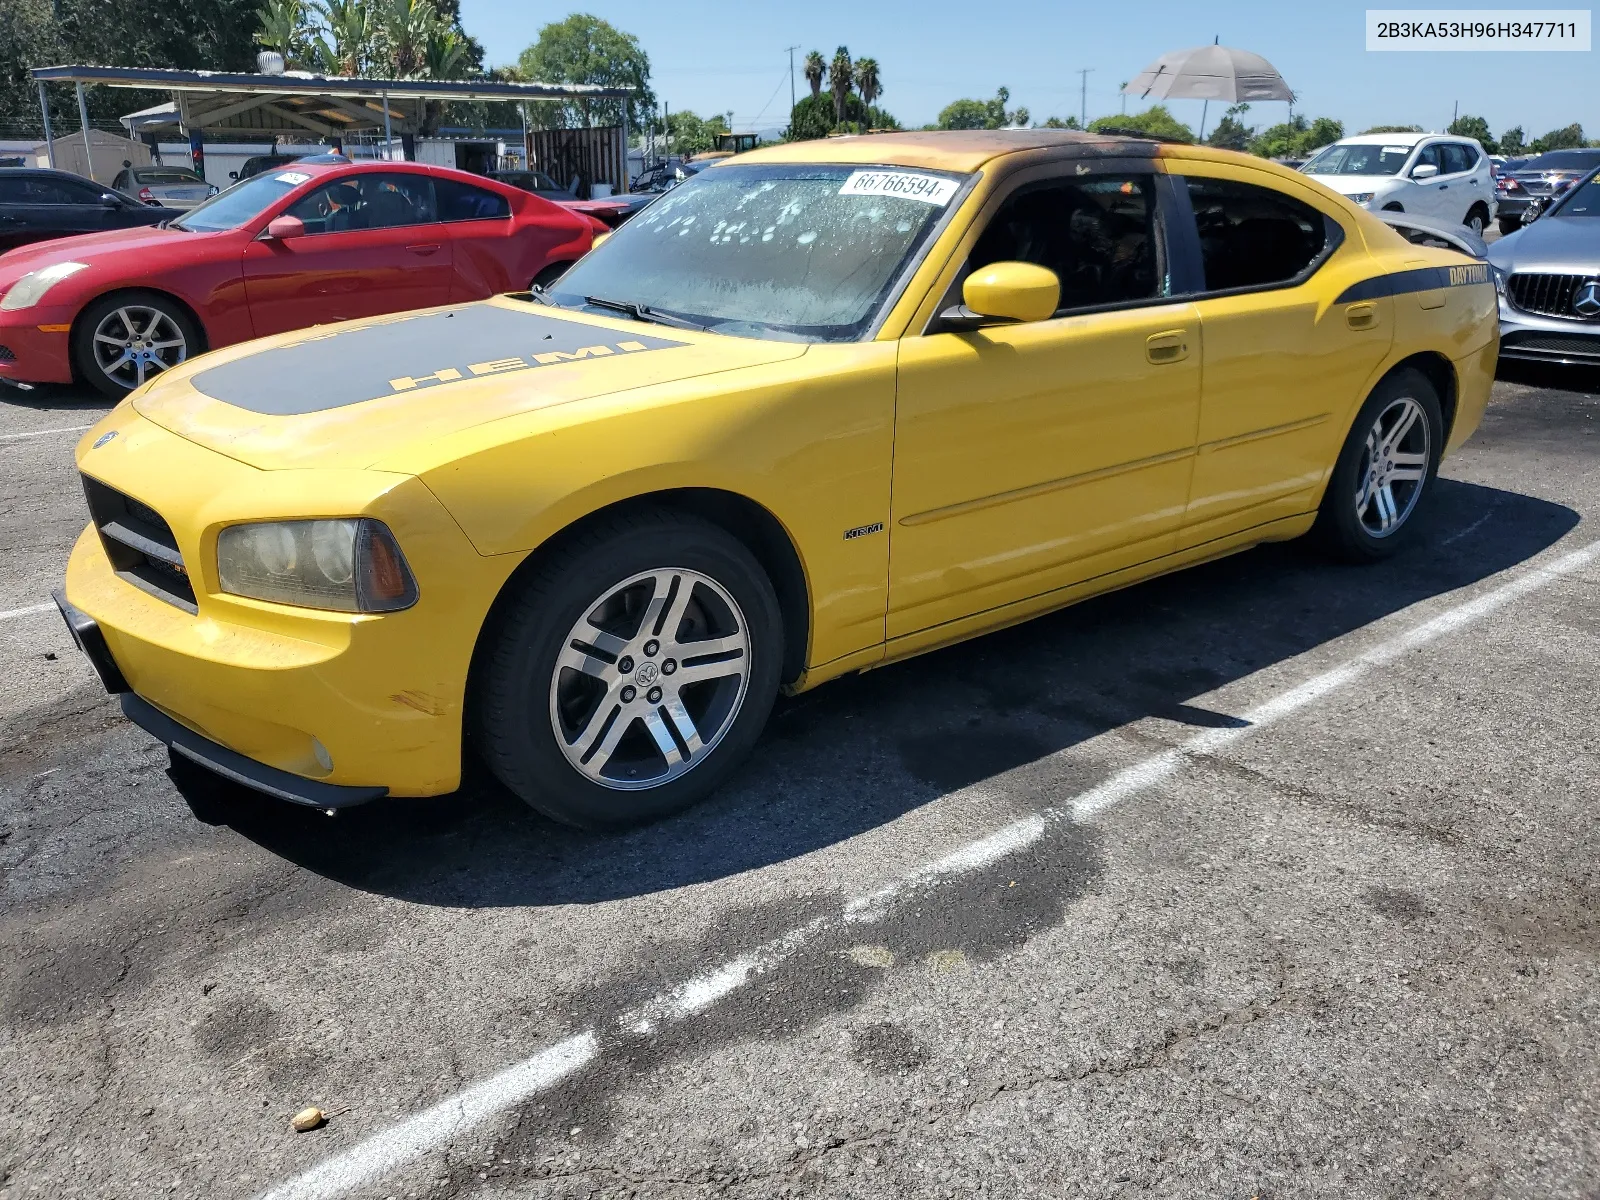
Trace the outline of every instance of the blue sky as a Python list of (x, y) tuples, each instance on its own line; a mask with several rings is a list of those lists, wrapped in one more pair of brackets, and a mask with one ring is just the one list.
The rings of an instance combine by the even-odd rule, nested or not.
[[(1600, 63), (1589, 53), (1370, 53), (1365, 50), (1364, 3), (1241, 0), (1211, 5), (1154, 0), (1088, 3), (1053, 0), (865, 2), (810, 0), (789, 4), (676, 0), (607, 0), (575, 9), (519, 0), (462, 0), (464, 26), (485, 45), (490, 64), (513, 61), (544, 24), (575, 11), (590, 11), (638, 37), (651, 57), (655, 90), (672, 107), (705, 113), (733, 110), (737, 129), (784, 125), (790, 96), (786, 45), (799, 44), (796, 60), (813, 47), (830, 56), (837, 44), (878, 59), (886, 87), (880, 103), (908, 126), (932, 122), (941, 106), (960, 96), (987, 97), (1001, 84), (1038, 119), (1079, 113), (1079, 68), (1088, 67), (1089, 117), (1120, 111), (1119, 85), (1164, 51), (1220, 40), (1267, 56), (1301, 96), (1300, 111), (1342, 119), (1350, 133), (1377, 123), (1411, 123), (1442, 130), (1458, 100), (1463, 111), (1485, 116), (1494, 132), (1520, 123), (1529, 137), (1578, 120), (1592, 138), (1600, 136)], [(1247, 119), (1265, 125), (1285, 119), (1284, 103), (1257, 104)], [(1177, 101), (1171, 107), (1192, 126), (1199, 125), (1200, 101)]]

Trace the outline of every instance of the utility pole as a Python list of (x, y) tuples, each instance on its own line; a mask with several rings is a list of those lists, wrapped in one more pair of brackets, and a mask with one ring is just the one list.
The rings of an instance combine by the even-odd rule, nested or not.
[(794, 52), (801, 47), (797, 45), (786, 48), (789, 56), (791, 91), (791, 125), (792, 123), (792, 115), (796, 102), (796, 93), (794, 63)]
[(1452, 130), (1459, 116), (1459, 100), (1454, 102), (1451, 126)]
[(1086, 109), (1086, 80), (1087, 74), (1092, 72), (1095, 68), (1084, 68), (1078, 70), (1081, 82), (1080, 109), (1080, 124), (1085, 127), (1087, 122)]

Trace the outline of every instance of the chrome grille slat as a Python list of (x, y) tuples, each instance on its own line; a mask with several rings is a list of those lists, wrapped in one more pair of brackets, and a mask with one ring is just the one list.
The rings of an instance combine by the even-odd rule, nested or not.
[(1507, 295), (1514, 307), (1526, 312), (1578, 321), (1587, 320), (1572, 309), (1579, 288), (1593, 276), (1539, 272), (1519, 272), (1511, 275), (1507, 281)]

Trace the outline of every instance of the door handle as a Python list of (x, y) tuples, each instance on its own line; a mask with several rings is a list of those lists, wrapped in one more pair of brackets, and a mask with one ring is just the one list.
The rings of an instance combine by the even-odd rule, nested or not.
[(429, 255), (435, 252), (440, 248), (440, 244), (418, 244), (405, 247), (412, 252), (424, 256)]
[(1150, 363), (1158, 365), (1180, 361), (1188, 357), (1187, 331), (1182, 329), (1165, 331), (1151, 335), (1146, 340), (1146, 357)]
[(1347, 325), (1354, 330), (1369, 330), (1377, 327), (1379, 319), (1377, 305), (1371, 302), (1361, 302), (1350, 304), (1346, 309), (1346, 315)]

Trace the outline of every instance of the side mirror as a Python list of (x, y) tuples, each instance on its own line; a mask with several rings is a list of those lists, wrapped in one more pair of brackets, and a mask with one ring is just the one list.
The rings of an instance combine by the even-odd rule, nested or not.
[(1059, 305), (1060, 283), (1055, 273), (1045, 268), (1024, 262), (1010, 261), (995, 263), (974, 272), (964, 281), (962, 306), (942, 314), (949, 326), (974, 328), (999, 322), (1027, 323), (1050, 319)]
[(1411, 173), (1412, 179), (1423, 180), (1433, 178), (1439, 174), (1438, 166), (1428, 163), (1424, 163), (1416, 166)]
[(1542, 202), (1534, 201), (1525, 208), (1520, 218), (1520, 223), (1525, 226), (1532, 223), (1538, 219), (1542, 213), (1543, 209)]
[(122, 200), (112, 192), (104, 192), (100, 197), (100, 204), (107, 209), (118, 209), (122, 207)]
[(306, 232), (304, 222), (299, 218), (288, 215), (283, 215), (272, 220), (268, 225), (265, 232), (265, 238), (273, 240), (288, 240), (305, 236)]
[(230, 180), (237, 181), (239, 177), (238, 170), (234, 170), (229, 172), (229, 176)]

